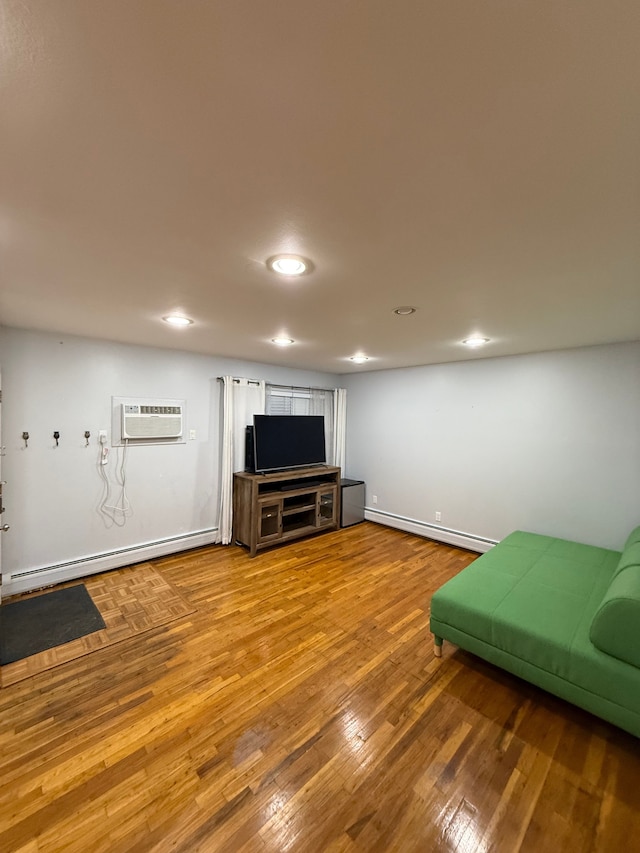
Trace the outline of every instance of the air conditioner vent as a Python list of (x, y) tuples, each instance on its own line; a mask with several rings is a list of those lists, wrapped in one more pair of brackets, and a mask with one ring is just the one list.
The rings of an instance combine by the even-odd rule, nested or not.
[(182, 436), (183, 426), (182, 427), (183, 415), (182, 405), (145, 405), (122, 403), (122, 439), (161, 439), (178, 438)]

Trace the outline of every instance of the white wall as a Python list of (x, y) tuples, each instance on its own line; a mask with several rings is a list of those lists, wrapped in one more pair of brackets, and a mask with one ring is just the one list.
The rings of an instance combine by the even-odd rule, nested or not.
[[(73, 337), (4, 328), (0, 330), (0, 366), (2, 370), (2, 443), (6, 448), (2, 471), (6, 511), (2, 519), (12, 527), (2, 540), (4, 595), (109, 567), (130, 563), (156, 554), (213, 541), (218, 521), (219, 441), (221, 418), (221, 384), (216, 377), (229, 374), (303, 386), (336, 387), (336, 376), (176, 351), (132, 346)], [(108, 526), (97, 508), (104, 493), (98, 470), (98, 431), (105, 428), (111, 437), (111, 396), (186, 398), (185, 436), (195, 428), (197, 440), (174, 445), (130, 446), (127, 458), (127, 489), (133, 513), (122, 527)], [(119, 449), (112, 448), (108, 472), (113, 483)], [(31, 434), (26, 450), (20, 435), (26, 430)], [(52, 436), (56, 429), (62, 434), (57, 449)], [(90, 447), (85, 447), (84, 430), (91, 431)]]
[[(228, 373), (290, 384), (348, 388), (347, 475), (367, 480), (368, 518), (482, 550), (517, 527), (619, 549), (630, 528), (640, 523), (640, 343), (625, 344), (336, 377), (330, 375), (193, 354), (4, 328), (0, 330), (0, 363), (3, 386), (3, 479), (7, 480), (3, 521), (12, 526), (2, 541), (4, 595), (180, 548), (212, 541), (217, 524), (220, 420), (220, 375)], [(129, 495), (134, 514), (123, 527), (107, 527), (97, 509), (103, 490), (97, 468), (99, 428), (111, 431), (111, 396), (186, 398), (186, 431), (196, 429), (198, 439), (174, 446), (130, 447), (127, 468)], [(19, 437), (25, 429), (31, 433), (28, 450)], [(92, 431), (90, 448), (84, 448), (84, 429)], [(61, 431), (60, 447), (54, 449), (53, 430)], [(435, 511), (442, 511), (442, 523), (435, 523)]]
[[(369, 373), (341, 378), (348, 391), (347, 475), (366, 479), (367, 518), (484, 550), (489, 546), (466, 536), (496, 541), (518, 528), (620, 550), (629, 531), (640, 522), (640, 342)], [(466, 534), (461, 537), (445, 533), (444, 528)], [(442, 512), (441, 524), (435, 524), (436, 510)], [(372, 495), (378, 495), (377, 507), (372, 505)]]

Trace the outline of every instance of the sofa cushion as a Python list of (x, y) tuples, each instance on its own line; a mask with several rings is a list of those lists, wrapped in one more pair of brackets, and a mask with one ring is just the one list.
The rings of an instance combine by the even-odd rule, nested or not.
[(625, 552), (631, 545), (640, 544), (640, 525), (631, 532), (627, 540), (624, 549)]
[(640, 541), (626, 546), (620, 557), (615, 573), (616, 575), (628, 568), (634, 566), (640, 566)]
[(640, 558), (636, 564), (631, 561), (635, 558), (630, 554), (639, 546), (632, 545), (630, 549), (625, 549), (618, 568), (593, 618), (589, 634), (591, 641), (598, 649), (640, 668)]

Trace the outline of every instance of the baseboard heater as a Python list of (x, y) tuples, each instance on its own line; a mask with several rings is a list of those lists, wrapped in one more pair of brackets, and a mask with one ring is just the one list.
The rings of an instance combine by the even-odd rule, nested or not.
[(214, 544), (218, 528), (210, 528), (203, 530), (179, 535), (71, 560), (56, 564), (38, 567), (14, 573), (3, 587), (3, 597), (30, 591), (74, 579), (171, 554), (184, 550)]
[(365, 519), (386, 526), (412, 533), (469, 550), (483, 553), (490, 550), (498, 541), (466, 532), (448, 528), (441, 526), (368, 507), (365, 507)]

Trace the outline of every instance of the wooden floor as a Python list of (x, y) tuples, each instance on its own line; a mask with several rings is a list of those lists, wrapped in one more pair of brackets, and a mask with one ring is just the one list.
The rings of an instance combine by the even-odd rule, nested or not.
[(155, 561), (153, 565), (196, 609), (195, 613), (0, 690), (0, 851), (86, 853), (288, 851), (465, 851), (586, 852), (640, 850), (640, 741), (446, 644), (443, 659), (435, 660), (427, 624), (431, 592), (474, 559), (474, 554), (366, 523), (248, 558), (239, 547), (214, 547)]
[[(106, 627), (75, 640), (0, 667), (0, 685), (4, 687), (90, 653), (130, 638), (160, 625), (169, 623), (192, 613), (194, 609), (150, 564), (139, 564), (133, 571), (108, 572), (90, 577), (85, 582), (85, 586), (104, 621)], [(45, 592), (22, 597), (28, 598)], [(75, 585), (76, 581), (62, 586)]]

